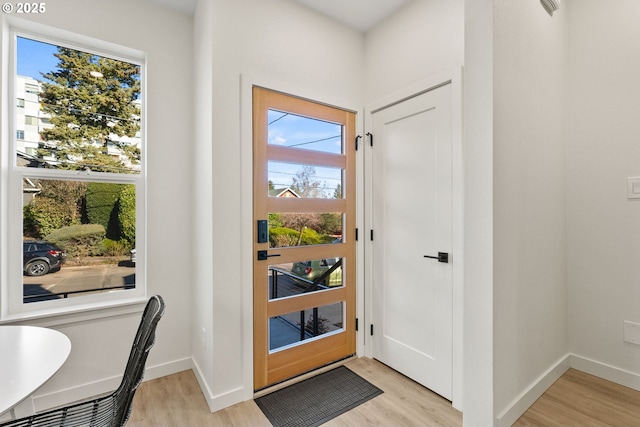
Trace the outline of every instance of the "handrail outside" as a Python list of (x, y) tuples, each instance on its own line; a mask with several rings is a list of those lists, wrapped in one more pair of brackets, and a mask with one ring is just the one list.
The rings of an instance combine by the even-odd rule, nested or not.
[[(320, 288), (329, 288), (328, 286), (320, 284), (338, 268), (342, 265), (342, 259), (339, 259), (335, 264), (320, 276), (312, 281), (298, 276), (286, 270), (275, 267), (268, 267), (271, 272), (276, 274), (272, 274), (272, 296), (277, 299), (278, 282), (277, 277), (279, 273), (283, 275), (288, 276), (299, 282), (308, 283), (307, 287), (303, 289), (301, 293), (306, 293), (314, 291)], [(304, 341), (306, 337), (305, 318), (305, 310), (300, 310), (300, 341)], [(313, 322), (312, 326), (313, 332), (312, 337), (318, 336), (319, 332), (318, 323), (318, 307), (313, 307)]]
[(68, 298), (69, 295), (84, 293), (92, 292), (105, 291), (119, 289), (130, 289), (135, 288), (135, 284), (125, 285), (97, 288), (90, 289), (74, 291), (70, 291), (55, 293), (50, 293), (38, 295), (27, 295), (23, 296), (23, 303), (35, 302), (28, 300), (33, 300), (38, 301), (46, 299), (51, 299), (58, 296), (63, 295), (62, 299)]

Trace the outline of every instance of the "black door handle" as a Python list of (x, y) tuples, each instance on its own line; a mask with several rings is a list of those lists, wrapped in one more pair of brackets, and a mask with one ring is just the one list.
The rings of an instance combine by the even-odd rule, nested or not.
[(267, 250), (261, 250), (257, 252), (257, 259), (260, 260), (266, 260), (270, 257), (277, 257), (282, 255), (280, 254), (268, 254)]
[(449, 254), (445, 252), (438, 252), (438, 256), (432, 256), (424, 255), (425, 258), (437, 259), (440, 262), (444, 263), (448, 263), (449, 261)]

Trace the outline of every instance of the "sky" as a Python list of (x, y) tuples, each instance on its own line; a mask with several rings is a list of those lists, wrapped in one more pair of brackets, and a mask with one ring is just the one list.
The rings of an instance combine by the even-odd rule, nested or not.
[[(342, 130), (340, 125), (274, 110), (269, 110), (268, 116), (269, 126), (269, 144), (279, 145), (308, 150), (320, 151), (329, 153), (342, 154)], [(57, 70), (58, 59), (54, 55), (57, 51), (57, 46), (21, 37), (17, 37), (17, 74), (31, 77), (40, 81), (45, 81), (41, 74)], [(303, 165), (269, 162), (269, 178), (277, 188), (290, 186), (296, 173), (302, 169)], [(342, 184), (342, 170), (335, 168), (323, 168), (315, 167), (316, 174), (315, 179), (323, 184), (325, 197), (333, 197), (333, 193), (338, 184)]]
[(58, 53), (55, 45), (39, 42), (25, 38), (17, 37), (17, 74), (20, 75), (33, 77), (35, 79), (41, 81), (46, 80), (42, 77), (41, 72), (46, 73), (55, 70), (59, 59), (54, 57), (54, 53)]
[[(268, 140), (269, 144), (337, 154), (342, 154), (343, 150), (342, 143), (342, 126), (337, 124), (309, 118), (270, 109), (268, 113)], [(268, 165), (268, 179), (273, 182), (275, 188), (290, 186), (296, 173), (302, 169), (304, 165), (275, 162), (270, 161)], [(315, 180), (323, 184), (325, 197), (332, 197), (337, 185), (342, 183), (342, 170), (338, 168), (315, 167)]]

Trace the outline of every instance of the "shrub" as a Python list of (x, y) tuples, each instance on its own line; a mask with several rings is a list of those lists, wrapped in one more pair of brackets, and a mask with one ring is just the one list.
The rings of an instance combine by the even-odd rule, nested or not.
[(128, 254), (131, 248), (129, 244), (125, 241), (121, 240), (122, 241), (117, 241), (109, 239), (104, 239), (101, 245), (103, 254), (107, 256), (120, 256)]
[(88, 183), (85, 200), (86, 222), (90, 224), (101, 224), (108, 231), (112, 219), (113, 211), (123, 186), (122, 184), (106, 183)]
[[(300, 235), (299, 231), (283, 227), (274, 227), (269, 230), (270, 247), (297, 246)], [(301, 244), (302, 246), (307, 245), (315, 245), (319, 244), (330, 243), (332, 240), (331, 236), (320, 234), (314, 230), (309, 228), (305, 228), (302, 233)]]
[(271, 227), (283, 227), (284, 225), (281, 216), (281, 214), (275, 213), (269, 213), (268, 216), (268, 222)]
[(45, 238), (52, 232), (60, 227), (67, 226), (72, 223), (73, 219), (65, 205), (52, 199), (51, 198), (34, 198), (31, 203), (23, 208), (23, 215), (24, 221), (22, 234), (36, 238)]
[(120, 224), (121, 238), (127, 242), (131, 248), (135, 247), (136, 227), (136, 213), (135, 186), (130, 184), (125, 186), (120, 194), (118, 205), (118, 219)]
[(76, 257), (93, 256), (98, 256), (103, 254), (103, 250), (101, 243), (104, 239), (106, 233), (104, 227), (99, 224), (85, 224), (83, 225), (74, 225), (60, 228), (51, 232), (47, 237), (47, 240), (58, 245), (67, 253), (70, 258)]

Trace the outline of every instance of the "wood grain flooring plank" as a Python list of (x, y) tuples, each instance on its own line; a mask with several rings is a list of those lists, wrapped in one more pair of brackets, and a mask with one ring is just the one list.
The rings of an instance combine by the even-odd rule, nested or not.
[[(576, 370), (570, 369), (537, 400), (514, 425), (515, 427), (640, 427), (640, 392)], [(383, 427), (423, 426), (436, 427), (462, 427), (462, 414), (451, 406), (450, 402), (376, 360), (365, 358), (349, 360), (345, 365), (368, 381), (382, 389), (384, 393), (324, 424), (328, 427), (378, 426)], [(134, 400), (132, 415), (127, 427), (211, 426), (216, 427), (267, 427), (272, 426), (253, 400), (240, 403), (211, 414), (192, 370), (179, 373), (145, 382), (140, 387)]]

